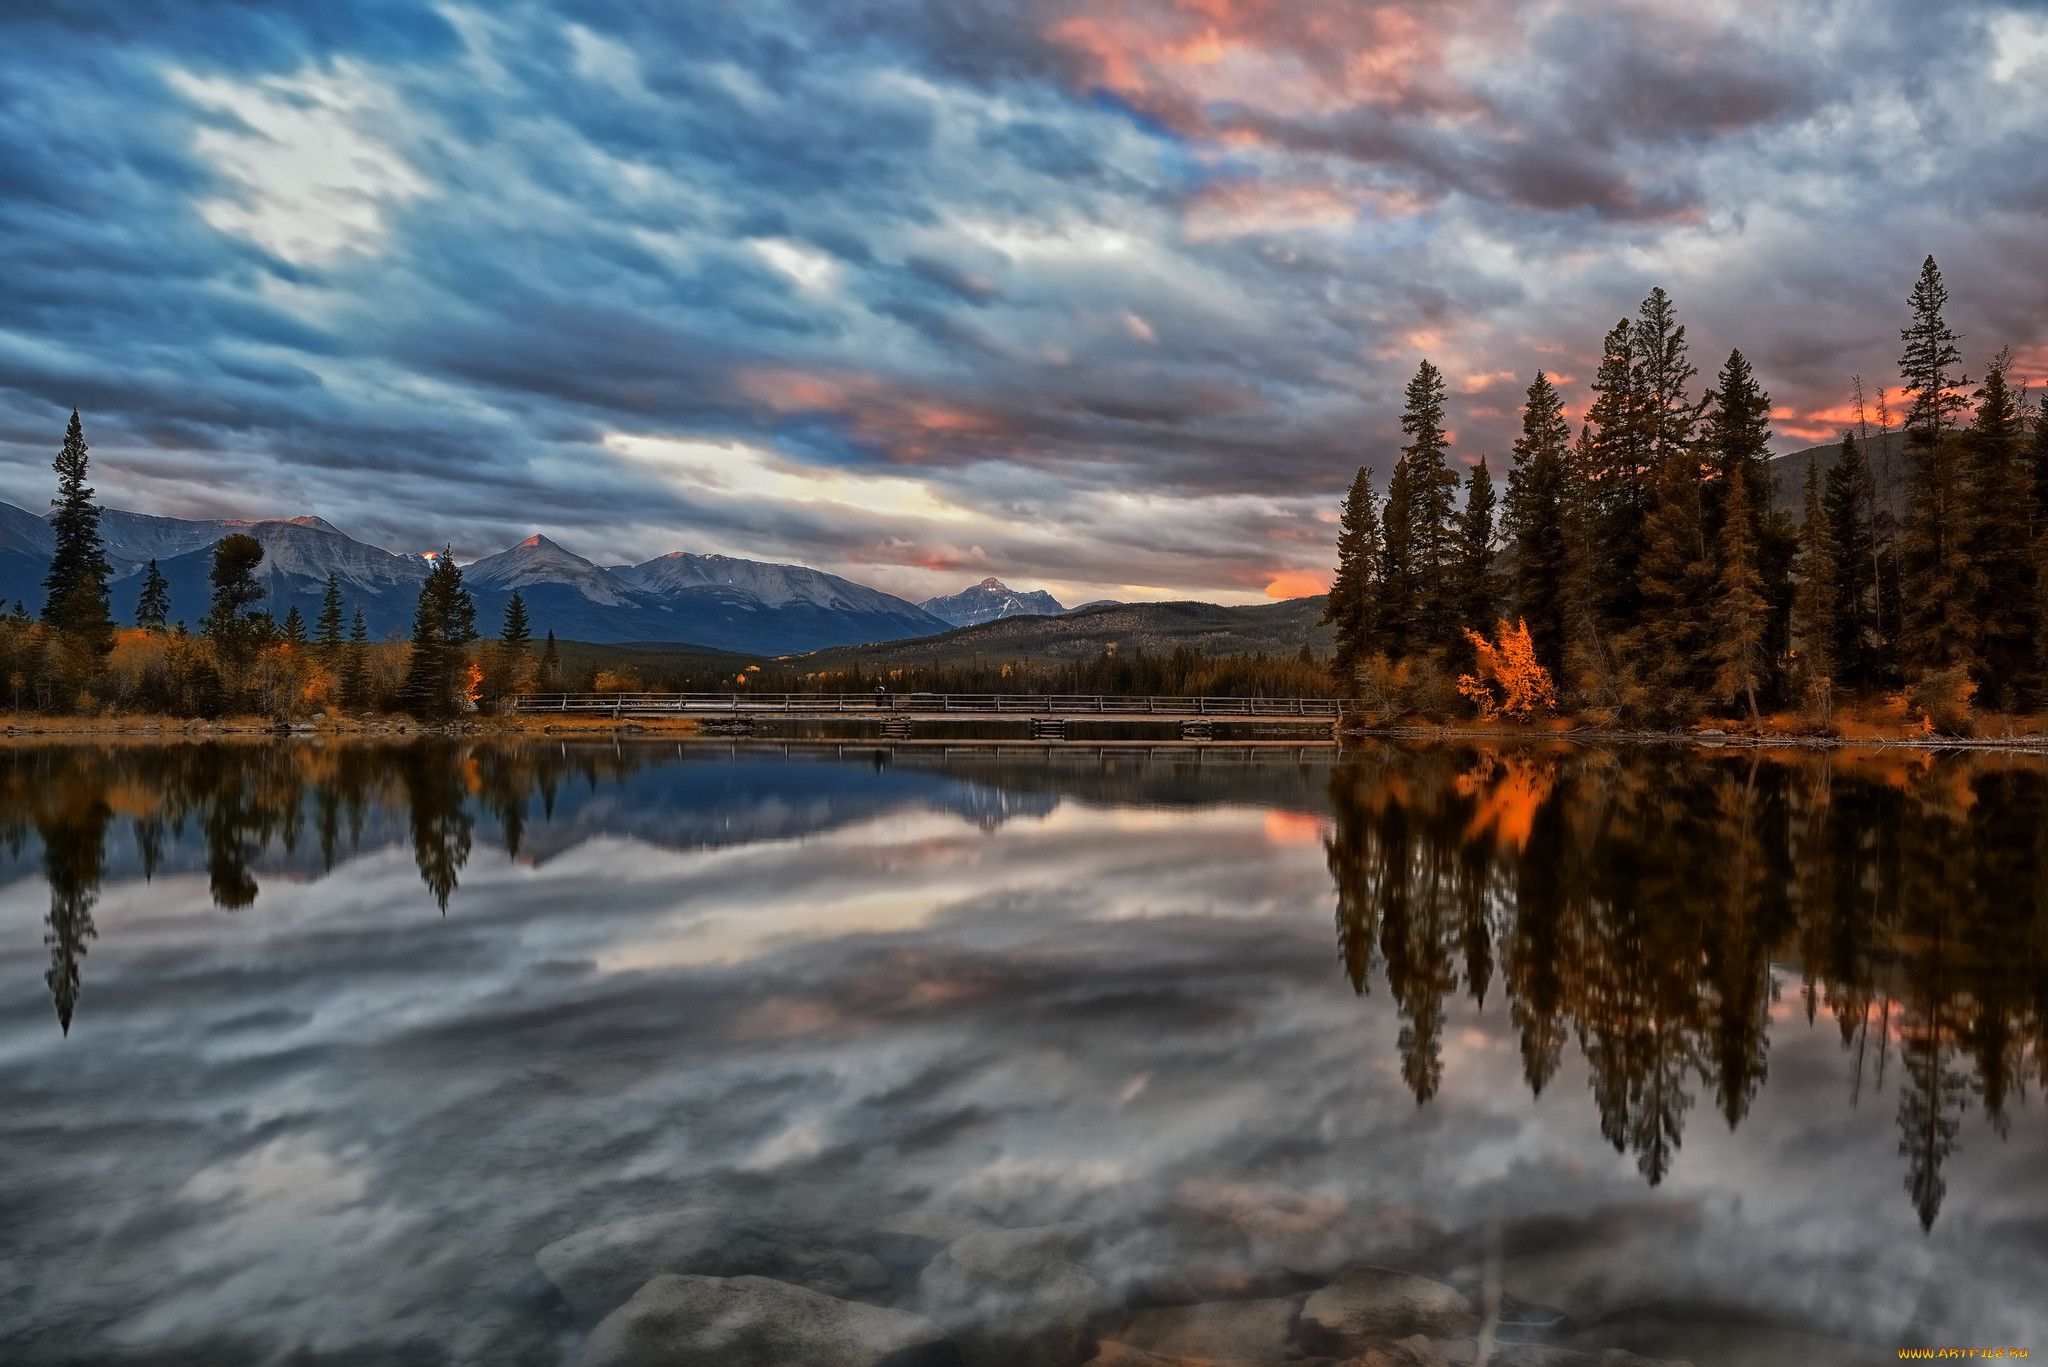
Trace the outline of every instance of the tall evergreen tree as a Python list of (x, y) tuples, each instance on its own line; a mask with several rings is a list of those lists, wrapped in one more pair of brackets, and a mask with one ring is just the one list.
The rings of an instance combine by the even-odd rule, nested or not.
[(224, 537), (215, 544), (210, 580), (213, 590), (211, 608), (201, 627), (214, 641), (220, 658), (231, 666), (243, 664), (270, 633), (267, 618), (260, 619), (249, 609), (267, 593), (254, 574), (266, 554), (258, 539), (238, 532)]
[(159, 570), (156, 560), (152, 558), (148, 563), (143, 587), (138, 599), (136, 614), (136, 626), (153, 631), (162, 631), (170, 606), (167, 582)]
[(410, 661), (403, 689), (406, 710), (420, 717), (444, 717), (457, 711), (468, 696), (468, 644), (476, 639), (474, 601), (461, 584), (461, 574), (449, 547), (437, 560), (434, 569), (422, 586), (415, 617)]
[(1950, 431), (1955, 413), (1968, 405), (1960, 393), (1958, 336), (1948, 328), (1941, 314), (1948, 298), (1938, 269), (1930, 255), (1909, 299), (1914, 322), (1900, 333), (1906, 347), (1900, 362), (1906, 390), (1914, 396), (1905, 424), (1911, 461), (1906, 524), (1898, 550), (1901, 584), (1899, 657), (1908, 679), (1961, 665), (1979, 669), (1977, 599), (1971, 582), (1966, 521), (1967, 473), (1959, 446)]
[(1637, 574), (1645, 543), (1646, 525), (1653, 497), (1651, 460), (1645, 418), (1648, 402), (1636, 348), (1637, 329), (1626, 317), (1608, 333), (1602, 344), (1602, 358), (1591, 386), (1595, 396), (1582, 431), (1579, 456), (1587, 487), (1592, 536), (1598, 562), (1591, 575), (1599, 595), (1599, 612), (1603, 630), (1624, 631), (1634, 623), (1640, 601)]
[(515, 588), (508, 602), (499, 639), (507, 649), (524, 652), (530, 640), (530, 628), (522, 594)]
[(1906, 346), (1899, 362), (1906, 392), (1913, 396), (1904, 424), (1911, 445), (1925, 449), (1936, 448), (1953, 425), (1954, 417), (1969, 406), (1957, 388), (1968, 381), (1954, 372), (1960, 364), (1959, 337), (1946, 326), (1942, 312), (1949, 300), (1939, 269), (1930, 254), (1908, 299), (1914, 322), (1900, 333)]
[(546, 636), (538, 667), (538, 685), (545, 691), (557, 690), (560, 686), (560, 653), (554, 632), (551, 627)]
[(1487, 463), (1483, 456), (1471, 467), (1466, 485), (1464, 507), (1458, 519), (1453, 586), (1458, 625), (1463, 629), (1489, 634), (1498, 620), (1499, 596), (1494, 574), (1496, 493)]
[(342, 696), (346, 705), (359, 708), (369, 707), (371, 700), (371, 679), (368, 655), (368, 632), (364, 608), (358, 606), (353, 616), (348, 642), (343, 656), (340, 683)]
[(55, 542), (50, 569), (43, 585), (47, 592), (41, 620), (96, 652), (105, 653), (111, 646), (113, 626), (107, 585), (111, 572), (99, 531), (100, 509), (93, 503), (94, 491), (86, 482), (90, 460), (78, 412), (74, 408), (60, 452), (52, 463), (59, 482), (59, 497), (51, 502), (55, 512), (50, 520)]
[(1699, 459), (1690, 449), (1680, 448), (1665, 454), (1658, 467), (1654, 504), (1644, 527), (1644, 548), (1639, 564), (1639, 611), (1633, 626), (1620, 639), (1621, 652), (1634, 666), (1645, 692), (1632, 708), (1659, 722), (1682, 722), (1695, 715), (1702, 690), (1710, 690), (1708, 671), (1717, 599), (1716, 569), (1706, 541)]
[(1793, 611), (1793, 641), (1802, 683), (1810, 690), (1831, 688), (1837, 677), (1836, 653), (1841, 637), (1837, 613), (1843, 601), (1841, 548), (1823, 500), (1818, 464), (1810, 462), (1806, 470), (1798, 566), (1798, 582)]
[(1378, 582), (1383, 545), (1370, 469), (1360, 467), (1344, 501), (1337, 545), (1338, 563), (1321, 621), (1335, 627), (1336, 648), (1329, 667), (1340, 691), (1348, 694), (1356, 688), (1358, 669), (1377, 643)]
[(1718, 557), (1720, 568), (1715, 615), (1715, 689), (1723, 700), (1746, 702), (1752, 723), (1761, 721), (1756, 695), (1763, 676), (1768, 604), (1763, 596), (1752, 531), (1750, 473), (1739, 463), (1732, 471), (1725, 498)]
[(1414, 533), (1415, 505), (1413, 471), (1404, 457), (1394, 467), (1382, 516), (1382, 555), (1374, 615), (1375, 637), (1391, 658), (1400, 658), (1418, 646), (1418, 582)]
[(336, 656), (344, 644), (344, 604), (337, 571), (330, 571), (325, 583), (321, 608), (315, 620), (314, 642), (320, 648), (322, 655), (330, 659)]
[(1688, 400), (1687, 385), (1699, 373), (1688, 361), (1685, 328), (1676, 321), (1675, 305), (1661, 287), (1656, 287), (1642, 303), (1632, 329), (1631, 349), (1636, 360), (1635, 373), (1642, 459), (1652, 476), (1665, 460), (1690, 450), (1697, 413)]
[[(1775, 508), (1776, 476), (1770, 465), (1770, 396), (1759, 387), (1749, 364), (1739, 350), (1732, 350), (1718, 375), (1703, 436), (1710, 462), (1720, 477), (1710, 486), (1718, 494), (1733, 487), (1732, 472), (1739, 467), (1745, 471), (1750, 543), (1754, 548), (1755, 566), (1767, 606), (1763, 656), (1766, 661), (1781, 660), (1790, 648), (1790, 620), (1793, 594), (1792, 567), (1799, 548), (1797, 532), (1787, 514)], [(1717, 543), (1726, 512), (1725, 496), (1707, 501), (1707, 538)]]
[(1456, 499), (1458, 480), (1448, 463), (1449, 434), (1445, 428), (1445, 385), (1440, 371), (1425, 359), (1407, 386), (1401, 426), (1408, 437), (1397, 472), (1404, 466), (1408, 475), (1410, 564), (1415, 600), (1414, 646), (1423, 650), (1449, 646), (1460, 639), (1454, 579), (1457, 554)]
[(1526, 392), (1521, 436), (1514, 442), (1515, 463), (1509, 473), (1504, 511), (1504, 532), (1512, 550), (1512, 581), (1508, 593), (1515, 615), (1527, 625), (1539, 661), (1557, 677), (1563, 666), (1566, 635), (1565, 587), (1567, 570), (1566, 501), (1571, 432), (1562, 412), (1562, 400), (1548, 376), (1539, 370)]
[(1855, 434), (1845, 432), (1839, 453), (1827, 473), (1822, 505), (1837, 556), (1837, 595), (1832, 615), (1836, 630), (1830, 653), (1833, 677), (1846, 686), (1865, 687), (1878, 683), (1882, 663), (1879, 612), (1882, 601), (1878, 554), (1869, 514), (1871, 472)]
[(1974, 421), (1960, 444), (1967, 463), (1962, 524), (1967, 575), (1978, 633), (1976, 680), (1980, 697), (2008, 711), (2033, 706), (2039, 694), (2035, 641), (2041, 627), (2029, 534), (2032, 471), (2021, 450), (2018, 417), (2007, 383), (2007, 359), (2003, 355), (1988, 368), (1984, 384), (1974, 395), (1978, 402)]
[(302, 614), (297, 604), (292, 604), (288, 611), (282, 627), (282, 637), (285, 642), (296, 648), (303, 648), (307, 641), (307, 634)]
[(2048, 393), (2044, 393), (2031, 419), (2029, 451), (2033, 482), (2033, 529), (2036, 536), (2048, 532)]
[[(1746, 359), (1739, 350), (1732, 350), (1718, 376), (1703, 434), (1707, 455), (1718, 477), (1717, 491), (1731, 490), (1730, 476), (1739, 465), (1749, 475), (1751, 538), (1761, 542), (1771, 503), (1769, 395), (1761, 390)], [(1718, 535), (1723, 510), (1717, 506), (1708, 513), (1708, 535)]]

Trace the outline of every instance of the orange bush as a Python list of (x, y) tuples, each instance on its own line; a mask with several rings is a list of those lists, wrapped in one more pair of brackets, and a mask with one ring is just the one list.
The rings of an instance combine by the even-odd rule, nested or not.
[(1548, 671), (1537, 661), (1526, 623), (1501, 620), (1496, 630), (1497, 644), (1468, 629), (1465, 633), (1477, 656), (1478, 673), (1459, 677), (1457, 690), (1476, 705), (1482, 720), (1498, 715), (1521, 724), (1556, 711), (1556, 693)]

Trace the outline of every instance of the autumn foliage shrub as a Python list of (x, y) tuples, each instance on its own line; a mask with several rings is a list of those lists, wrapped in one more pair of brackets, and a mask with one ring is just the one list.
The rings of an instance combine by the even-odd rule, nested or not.
[(1498, 622), (1496, 643), (1490, 643), (1480, 634), (1466, 629), (1466, 636), (1475, 653), (1477, 673), (1460, 676), (1457, 690), (1473, 703), (1483, 721), (1499, 716), (1513, 722), (1526, 723), (1556, 711), (1555, 688), (1547, 670), (1538, 662), (1526, 622)]

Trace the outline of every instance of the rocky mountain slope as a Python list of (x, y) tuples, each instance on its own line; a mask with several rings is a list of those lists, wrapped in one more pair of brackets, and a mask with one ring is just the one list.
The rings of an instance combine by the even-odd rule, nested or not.
[(1014, 616), (1057, 615), (1067, 611), (1050, 593), (1043, 591), (1022, 592), (1010, 589), (997, 578), (992, 576), (956, 594), (928, 599), (920, 606), (927, 612), (955, 627), (963, 627)]

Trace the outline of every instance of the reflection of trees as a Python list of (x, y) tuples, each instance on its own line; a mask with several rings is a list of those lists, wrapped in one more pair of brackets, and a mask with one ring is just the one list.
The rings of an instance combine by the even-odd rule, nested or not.
[(1436, 747), (1364, 751), (1334, 775), (1335, 833), (1327, 852), (1337, 892), (1338, 952), (1358, 992), (1381, 975), (1399, 1004), (1402, 1075), (1420, 1101), (1440, 1087), (1443, 1011), (1459, 980), (1481, 1002), (1495, 972), (1503, 981), (1528, 1083), (1538, 1093), (1553, 1079), (1570, 1036), (1586, 1061), (1603, 1134), (1655, 1184), (1671, 1170), (1696, 1089), (1709, 1089), (1728, 1124), (1740, 1124), (1766, 1080), (1775, 961), (1801, 965), (1805, 1014), (1834, 1013), (1853, 1064), (1852, 1099), (1870, 1082), (1882, 1090), (1893, 1051), (1907, 1188), (1924, 1223), (1931, 1225), (1943, 1196), (1942, 1163), (1958, 1142), (1961, 1115), (1974, 1096), (2002, 1134), (2007, 1106), (2031, 1075), (2048, 1083), (2048, 771), (2033, 760), (1918, 756), (1559, 751), (1511, 753)]
[(0, 842), (19, 855), (31, 836), (39, 840), (51, 893), (48, 983), (67, 1034), (81, 989), (81, 961), (97, 932), (92, 915), (103, 873), (107, 841), (116, 819), (126, 817), (145, 877), (163, 867), (168, 849), (190, 836), (200, 843), (214, 903), (229, 910), (251, 907), (261, 895), (255, 868), (267, 857), (294, 854), (305, 839), (317, 839), (320, 867), (331, 870), (345, 851), (359, 847), (373, 816), (406, 822), (422, 881), (444, 912), (471, 851), (476, 808), (499, 821), (510, 853), (518, 854), (527, 804), (537, 791), (548, 803), (565, 780), (595, 784), (631, 773), (650, 760), (630, 749), (502, 746), (430, 739), (398, 745), (204, 744), (139, 747), (20, 747), (0, 751)]

